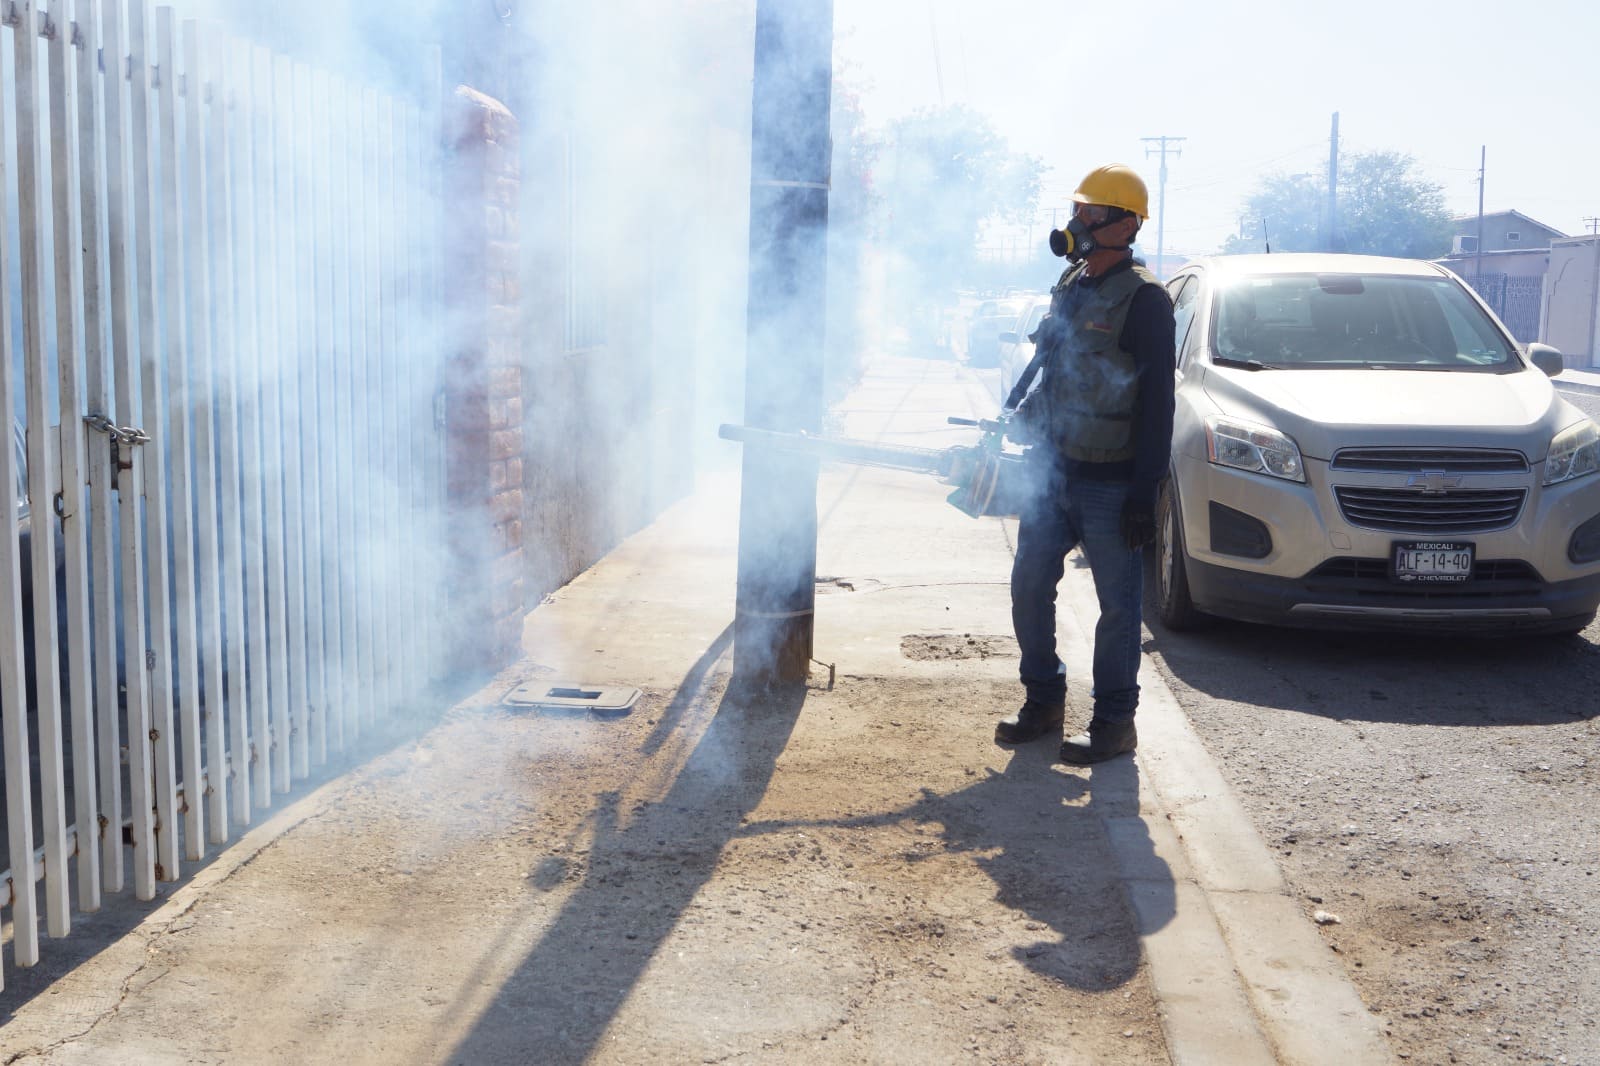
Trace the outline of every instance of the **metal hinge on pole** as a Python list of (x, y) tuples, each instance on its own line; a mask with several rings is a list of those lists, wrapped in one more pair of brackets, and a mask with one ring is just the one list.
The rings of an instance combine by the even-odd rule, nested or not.
[(118, 427), (104, 415), (92, 414), (84, 417), (85, 424), (91, 429), (107, 434), (110, 440), (112, 471), (112, 489), (117, 490), (120, 471), (132, 470), (132, 453), (124, 456), (124, 450), (150, 443), (152, 439), (145, 431), (136, 427)]

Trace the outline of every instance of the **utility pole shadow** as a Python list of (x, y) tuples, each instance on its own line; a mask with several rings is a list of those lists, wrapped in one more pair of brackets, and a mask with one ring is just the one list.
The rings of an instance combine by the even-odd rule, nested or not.
[[(584, 878), (526, 958), (508, 978), (476, 1024), (442, 1060), (450, 1062), (586, 1062), (648, 966), (714, 872), (726, 845), (739, 833), (743, 819), (760, 802), (805, 703), (807, 688), (799, 684), (768, 689), (730, 688), (668, 793), (625, 822), (619, 817), (616, 792), (601, 798)], [(683, 833), (685, 811), (693, 813), (694, 834)]]

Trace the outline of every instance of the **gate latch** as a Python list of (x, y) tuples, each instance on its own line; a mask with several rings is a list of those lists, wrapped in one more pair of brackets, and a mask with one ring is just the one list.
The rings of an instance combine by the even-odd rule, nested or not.
[(150, 443), (152, 439), (145, 431), (136, 427), (118, 427), (104, 415), (94, 414), (85, 416), (84, 421), (89, 428), (107, 434), (110, 440), (112, 472), (112, 490), (118, 489), (118, 472), (126, 470), (131, 471), (133, 465), (131, 451), (125, 454), (125, 450)]

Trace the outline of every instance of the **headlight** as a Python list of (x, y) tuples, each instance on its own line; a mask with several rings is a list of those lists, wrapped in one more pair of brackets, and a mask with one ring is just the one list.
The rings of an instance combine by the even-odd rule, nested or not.
[(1584, 420), (1561, 431), (1553, 438), (1545, 464), (1543, 484), (1549, 486), (1600, 471), (1600, 428), (1593, 420)]
[(1205, 421), (1209, 460), (1215, 464), (1298, 482), (1305, 482), (1303, 462), (1298, 446), (1291, 438), (1267, 426), (1220, 416), (1211, 416)]

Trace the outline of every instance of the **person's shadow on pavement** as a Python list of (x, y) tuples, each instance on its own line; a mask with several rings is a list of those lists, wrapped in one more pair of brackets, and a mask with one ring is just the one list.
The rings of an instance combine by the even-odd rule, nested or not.
[[(1133, 759), (1119, 758), (1092, 768), (1088, 777), (1053, 766), (1054, 745), (1037, 744), (1016, 749), (1003, 771), (986, 770), (970, 787), (943, 796), (929, 792), (904, 815), (941, 825), (947, 850), (968, 853), (997, 886), (997, 901), (1027, 915), (1041, 935), (1034, 942), (1013, 948), (1014, 957), (1037, 973), (1079, 990), (1105, 991), (1127, 983), (1138, 971), (1142, 956), (1140, 937), (1164, 926), (1174, 913), (1175, 889), (1168, 867), (1156, 854), (1139, 817), (1139, 772)], [(1137, 876), (1141, 902), (1136, 917), (1124, 876)]]
[[(763, 821), (742, 826), (741, 835), (757, 835), (797, 828), (877, 828), (912, 822), (939, 826), (945, 854), (968, 853), (997, 887), (996, 901), (1027, 916), (1028, 928), (1041, 934), (1031, 943), (1016, 945), (1012, 954), (1032, 971), (1071, 987), (1095, 993), (1119, 987), (1134, 977), (1142, 961), (1141, 937), (1162, 928), (1174, 914), (1176, 892), (1169, 868), (1156, 853), (1139, 814), (1139, 772), (1133, 759), (1119, 758), (1092, 768), (1088, 777), (1054, 766), (1055, 745), (1036, 744), (1016, 749), (1002, 772), (986, 768), (969, 787), (943, 794), (924, 788), (922, 798), (905, 808), (859, 817), (810, 821)], [(912, 863), (932, 857), (924, 853), (907, 856)]]

